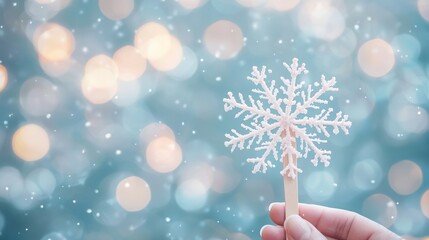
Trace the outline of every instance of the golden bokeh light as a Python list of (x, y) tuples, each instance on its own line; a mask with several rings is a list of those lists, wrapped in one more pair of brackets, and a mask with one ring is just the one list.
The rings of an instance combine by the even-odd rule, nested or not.
[(156, 69), (160, 71), (168, 71), (172, 70), (178, 66), (182, 59), (183, 55), (183, 50), (181, 44), (177, 38), (171, 35), (170, 40), (170, 44), (168, 50), (162, 58), (154, 59), (149, 59), (150, 64)]
[(38, 125), (34, 124), (28, 124), (19, 128), (14, 134), (12, 138), (12, 144), (13, 152), (20, 158), (25, 161), (34, 161), (39, 160), (45, 156), (48, 152), (50, 148), (50, 144), (49, 137), (47, 133), (43, 128)]
[(365, 43), (359, 48), (358, 55), (358, 61), (359, 65), (363, 72), (372, 77), (381, 77), (385, 75), (391, 71), (395, 63), (395, 56), (394, 51), (390, 44), (382, 39), (378, 38), (370, 40)]
[(268, 7), (278, 11), (287, 11), (292, 9), (297, 6), (300, 1), (301, 0), (286, 0), (288, 1), (280, 0), (268, 0), (267, 5)]
[(93, 57), (86, 63), (85, 70), (85, 74), (82, 80), (81, 85), (81, 89), (84, 97), (92, 103), (97, 104), (103, 104), (109, 101), (116, 95), (118, 88), (118, 84), (117, 80), (119, 73), (118, 67), (117, 66), (113, 59), (105, 55), (98, 55)]
[(420, 202), (421, 209), (424, 215), (428, 218), (429, 218), (429, 190), (426, 190), (422, 196)]
[(81, 83), (81, 89), (83, 94), (86, 99), (95, 104), (103, 104), (110, 101), (115, 95), (118, 89), (118, 84), (117, 79), (113, 76), (112, 72), (109, 71), (103, 68), (99, 68), (91, 71), (91, 72), (85, 74)]
[(155, 123), (151, 123), (140, 130), (140, 136), (139, 134), (140, 143), (144, 145), (148, 144), (152, 141), (158, 138), (162, 137), (169, 138), (174, 141), (175, 141), (175, 135), (172, 129), (168, 126), (162, 123), (154, 122)]
[(72, 64), (72, 60), (68, 58), (63, 60), (57, 61), (50, 61), (46, 59), (41, 56), (39, 56), (39, 62), (44, 72), (50, 76), (55, 77), (59, 77), (64, 75), (70, 71)]
[(132, 81), (137, 79), (142, 76), (146, 69), (146, 60), (136, 47), (127, 45), (117, 50), (113, 56), (113, 60), (114, 60), (119, 71), (118, 79), (125, 81)]
[(170, 172), (174, 170), (181, 164), (182, 160), (182, 151), (180, 147), (173, 139), (166, 137), (161, 137), (154, 140), (147, 146), (146, 151), (146, 159), (150, 167), (154, 170), (161, 173), (166, 173)]
[(120, 206), (127, 211), (131, 212), (135, 212), (143, 210), (149, 203), (151, 199), (151, 191), (150, 187), (146, 181), (139, 177), (135, 176), (130, 176), (120, 181), (116, 188), (116, 199)]
[(86, 63), (85, 70), (85, 74), (87, 74), (95, 70), (103, 69), (109, 71), (115, 79), (118, 78), (119, 72), (118, 68), (114, 60), (108, 56), (103, 54), (101, 54), (93, 57)]
[(133, 10), (134, 8), (134, 0), (120, 0), (122, 1), (114, 0), (99, 0), (99, 7), (102, 13), (108, 18), (112, 20), (120, 20), (125, 18), (129, 16)]
[(423, 174), (421, 168), (417, 164), (412, 161), (408, 160), (404, 160), (394, 164), (390, 169), (388, 174), (388, 178), (389, 184), (394, 191), (399, 194), (404, 195), (408, 195), (413, 193), (420, 188), (423, 180)]
[(184, 8), (188, 10), (192, 10), (202, 6), (204, 3), (205, 5), (206, 0), (177, 0), (178, 3)]
[(362, 210), (364, 215), (368, 217), (387, 228), (396, 222), (397, 212), (398, 212), (397, 207), (394, 201), (389, 197), (383, 194), (376, 193), (370, 196), (363, 202)]
[(429, 0), (417, 0), (417, 7), (420, 14), (425, 20), (429, 22)]
[(171, 37), (169, 32), (167, 28), (162, 25), (154, 22), (150, 22), (143, 25), (137, 30), (135, 34), (134, 43), (135, 47), (139, 50), (142, 55), (149, 60), (157, 60), (164, 57), (170, 49), (171, 41)]
[(73, 36), (71, 32), (66, 28), (58, 24), (54, 23), (45, 23), (37, 28), (33, 35), (33, 43), (37, 51), (41, 56), (47, 60), (52, 61), (61, 61), (66, 59), (70, 57), (74, 50), (75, 45), (75, 41)]
[(239, 53), (242, 48), (244, 44), (242, 31), (239, 26), (232, 22), (224, 20), (220, 20), (212, 24), (205, 30), (204, 37), (204, 43), (208, 51), (214, 56), (219, 59), (229, 59), (235, 57)]
[(1, 63), (0, 66), (0, 93), (6, 88), (8, 81), (8, 75), (7, 70)]

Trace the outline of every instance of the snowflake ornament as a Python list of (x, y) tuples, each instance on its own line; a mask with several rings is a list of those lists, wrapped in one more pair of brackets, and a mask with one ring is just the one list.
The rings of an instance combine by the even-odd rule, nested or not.
[[(264, 65), (260, 71), (257, 67), (253, 67), (253, 71), (247, 79), (257, 86), (251, 91), (259, 96), (256, 101), (250, 94), (246, 100), (242, 93), (238, 93), (238, 101), (232, 93), (228, 91), (228, 98), (223, 98), (225, 112), (238, 108), (238, 113), (234, 116), (237, 118), (243, 115), (243, 122), (241, 126), (246, 133), (240, 133), (234, 129), (230, 130), (232, 134), (226, 134), (227, 140), (224, 145), (234, 151), (237, 147), (241, 150), (245, 148), (249, 149), (256, 143), (255, 151), (263, 151), (262, 157), (248, 158), (247, 162), (255, 164), (252, 173), (261, 171), (265, 173), (268, 167), (274, 167), (273, 163), (268, 158), (271, 154), (277, 162), (287, 159), (281, 174), (294, 179), (302, 170), (298, 168), (292, 159), (306, 158), (311, 151), (314, 155), (311, 161), (315, 167), (320, 162), (326, 166), (330, 165), (331, 151), (320, 148), (320, 144), (328, 141), (317, 136), (322, 134), (326, 138), (330, 137), (330, 128), (333, 134), (337, 134), (342, 130), (346, 135), (352, 124), (348, 119), (348, 115), (343, 115), (341, 111), (336, 113), (334, 118), (330, 116), (333, 112), (332, 108), (325, 109), (320, 107), (329, 103), (320, 97), (326, 93), (338, 91), (335, 76), (328, 80), (322, 75), (320, 81), (314, 84), (315, 90), (311, 84), (305, 86), (305, 82), (297, 79), (299, 75), (308, 73), (304, 63), (299, 67), (298, 58), (294, 58), (291, 65), (283, 64), (290, 74), (290, 80), (280, 76), (281, 85), (278, 89), (276, 80), (266, 81), (268, 69)], [(319, 112), (314, 116), (307, 116), (309, 110)], [(311, 128), (317, 131), (310, 132)]]

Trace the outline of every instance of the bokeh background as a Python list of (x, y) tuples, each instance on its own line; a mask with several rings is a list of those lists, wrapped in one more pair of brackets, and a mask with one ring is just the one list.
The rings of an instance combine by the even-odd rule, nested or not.
[(349, 135), (332, 136), (324, 147), (333, 151), (331, 167), (313, 167), (306, 158), (298, 161), (304, 172), (299, 175), (300, 201), (355, 211), (376, 221), (408, 239), (429, 239), (429, 114), (429, 0), (366, 1), (348, 0), (146, 0), (26, 0), (18, 1), (0, 0), (0, 239), (88, 239), (258, 239), (260, 227), (269, 223), (268, 204), (284, 199), (280, 168), (270, 170), (265, 174), (250, 174), (253, 167), (244, 160), (259, 153), (252, 150), (230, 152), (224, 145), (224, 134), (239, 126), (241, 120), (223, 110), (223, 99), (228, 91), (248, 93), (253, 84), (245, 79), (253, 66), (268, 65), (275, 73), (288, 75), (282, 64), (297, 56), (311, 72), (304, 77), (308, 82), (317, 81), (321, 74), (337, 77), (340, 91), (333, 95), (332, 107), (350, 115), (353, 125)]

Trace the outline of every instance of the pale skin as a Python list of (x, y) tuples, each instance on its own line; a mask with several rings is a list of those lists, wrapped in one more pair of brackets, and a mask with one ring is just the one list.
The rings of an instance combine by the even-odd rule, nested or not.
[(299, 215), (292, 215), (285, 220), (285, 207), (284, 203), (274, 203), (270, 205), (270, 217), (274, 224), (272, 225), (265, 225), (261, 230), (261, 236), (263, 240), (283, 240), (287, 238), (289, 240), (323, 240), (327, 239), (344, 240), (388, 240), (401, 239), (399, 236), (379, 224), (356, 213), (344, 210), (325, 207), (317, 205), (303, 204), (299, 203)]

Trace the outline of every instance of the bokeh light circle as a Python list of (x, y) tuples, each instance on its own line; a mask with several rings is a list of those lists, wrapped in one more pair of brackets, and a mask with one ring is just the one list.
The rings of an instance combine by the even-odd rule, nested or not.
[(113, 56), (113, 60), (114, 60), (119, 71), (118, 79), (125, 81), (131, 81), (135, 80), (141, 76), (142, 76), (146, 69), (146, 59), (140, 54), (139, 50), (132, 46), (128, 45), (117, 50)]
[(17, 169), (13, 167), (6, 166), (1, 168), (0, 169), (0, 197), (7, 199), (11, 199), (12, 200), (22, 195), (22, 194), (24, 190), (25, 186), (21, 172)]
[(134, 8), (134, 0), (123, 0), (119, 1), (115, 0), (99, 0), (99, 7), (103, 15), (112, 20), (120, 20), (125, 18), (129, 16), (133, 10)]
[(83, 79), (81, 83), (81, 88), (82, 92), (86, 99), (92, 103), (97, 104), (102, 104), (110, 101), (115, 95), (118, 89), (118, 85), (117, 81), (114, 77), (111, 72), (104, 69), (96, 69), (90, 73), (86, 74)]
[(116, 188), (116, 199), (120, 206), (127, 211), (132, 212), (140, 211), (144, 209), (149, 203), (151, 199), (151, 190), (147, 182), (141, 178), (136, 176), (130, 176), (120, 181)]
[(305, 189), (308, 195), (314, 200), (319, 202), (328, 200), (332, 197), (336, 190), (334, 177), (333, 177), (331, 173), (326, 171), (314, 171), (310, 173), (310, 174), (305, 180)]
[(186, 211), (195, 211), (201, 209), (205, 204), (207, 200), (207, 187), (203, 183), (198, 180), (194, 179), (189, 179), (182, 182), (176, 190), (175, 197), (176, 201), (181, 208)]
[(207, 27), (204, 34), (204, 43), (208, 51), (214, 56), (219, 59), (223, 60), (232, 58), (236, 56), (240, 51), (244, 45), (242, 32), (239, 26), (232, 22), (225, 20), (221, 20), (214, 23)]
[(267, 3), (267, 5), (268, 7), (278, 11), (288, 11), (294, 8), (298, 5), (301, 0), (286, 0), (288, 1), (282, 0), (268, 0)]
[(179, 166), (182, 161), (182, 151), (180, 147), (173, 139), (166, 137), (160, 137), (150, 142), (146, 149), (146, 159), (150, 167), (154, 170), (161, 173), (166, 173), (170, 172), (174, 170)]
[(405, 61), (405, 62), (409, 61), (413, 61), (419, 57), (421, 52), (421, 43), (413, 36), (409, 34), (402, 34), (395, 36), (392, 41), (392, 47), (396, 50), (397, 54), (397, 57), (399, 54), (398, 60)]
[(114, 60), (108, 56), (103, 54), (99, 54), (89, 59), (85, 66), (85, 74), (91, 73), (91, 72), (99, 69), (103, 69), (110, 72), (116, 80), (119, 74), (119, 70)]
[(24, 5), (26, 13), (33, 19), (45, 22), (50, 19), (54, 17), (63, 9), (68, 5), (71, 0), (27, 0)]
[(200, 7), (205, 4), (207, 0), (177, 0), (178, 3), (184, 8), (188, 10), (193, 10)]
[(53, 84), (49, 81), (43, 78), (39, 77), (34, 77), (24, 82), (21, 86), (19, 96), (19, 101), (21, 106), (25, 113), (27, 113), (33, 116), (44, 116), (47, 114), (53, 113), (59, 105), (60, 93), (57, 86)]
[(67, 240), (67, 239), (62, 233), (56, 232), (51, 232), (53, 233), (49, 233), (42, 237), (41, 240)]
[(105, 55), (97, 55), (88, 61), (85, 67), (85, 74), (82, 80), (81, 84), (81, 88), (82, 92), (86, 99), (92, 103), (97, 104), (102, 104), (107, 102), (111, 100), (115, 95), (118, 89), (117, 79), (119, 72), (118, 68), (113, 60), (109, 57)]
[(66, 28), (58, 24), (54, 23), (47, 23), (38, 27), (35, 32), (33, 36), (33, 43), (38, 53), (44, 58), (50, 61), (61, 61), (70, 58), (70, 57), (74, 50), (75, 45), (75, 41), (73, 36), (71, 32)]
[(8, 75), (7, 70), (1, 63), (0, 66), (0, 93), (6, 88), (8, 81)]
[(389, 184), (394, 191), (399, 194), (404, 195), (408, 195), (413, 193), (420, 188), (423, 180), (423, 174), (421, 168), (417, 164), (412, 161), (408, 160), (404, 160), (394, 164), (390, 169), (388, 174), (388, 178)]
[(41, 56), (39, 56), (39, 62), (44, 72), (50, 76), (55, 77), (60, 77), (64, 75), (69, 72), (72, 68), (73, 63), (77, 63), (75, 61), (71, 59), (67, 59), (59, 61), (50, 61), (46, 59)]
[(420, 14), (425, 20), (429, 22), (429, 0), (417, 0), (417, 7)]
[(143, 25), (137, 29), (135, 34), (134, 43), (135, 47), (139, 50), (142, 55), (149, 60), (157, 60), (163, 57), (167, 54), (170, 49), (171, 42), (172, 38), (167, 28), (160, 24), (155, 22), (150, 22)]
[(420, 200), (420, 206), (423, 214), (429, 219), (429, 190), (426, 190), (423, 194)]
[(165, 137), (165, 138), (169, 138), (174, 141), (175, 141), (175, 135), (172, 129), (168, 126), (162, 123), (155, 122), (149, 124), (142, 129), (141, 128), (139, 136), (140, 142), (141, 144), (146, 145), (147, 145), (152, 141), (158, 138)]
[(174, 69), (178, 66), (182, 59), (183, 55), (183, 51), (182, 46), (180, 42), (176, 37), (172, 36), (170, 36), (169, 45), (167, 51), (159, 58), (152, 59), (150, 58), (148, 59), (151, 65), (156, 69), (160, 71), (169, 71)]
[(363, 202), (363, 214), (373, 220), (388, 228), (395, 223), (397, 215), (397, 207), (394, 201), (389, 197), (383, 194), (376, 193), (370, 196)]
[(374, 189), (379, 185), (382, 179), (382, 170), (380, 166), (377, 161), (370, 159), (365, 159), (367, 160), (362, 160), (355, 163), (352, 168), (352, 176), (353, 183), (359, 190), (366, 191)]
[(393, 49), (389, 43), (382, 39), (378, 38), (377, 39), (373, 39), (366, 42), (359, 48), (358, 55), (358, 61), (359, 65), (363, 72), (372, 77), (381, 77), (385, 75), (391, 71), (395, 63), (395, 55)]
[(425, 227), (427, 222), (425, 217), (415, 205), (403, 204), (399, 204), (398, 207), (398, 217), (393, 227), (396, 233), (398, 234), (411, 233), (415, 233), (419, 232), (424, 229), (428, 229), (426, 228)]
[(340, 36), (344, 32), (345, 28), (345, 21), (344, 17), (340, 11), (336, 7), (331, 6), (330, 1), (311, 0), (306, 2), (300, 9), (298, 19), (298, 23), (301, 30), (302, 31), (314, 37), (330, 41), (334, 40)]
[(196, 55), (193, 51), (193, 50), (187, 47), (183, 47), (183, 56), (182, 60), (178, 66), (172, 70), (168, 72), (168, 75), (172, 76), (175, 80), (186, 80), (190, 78), (194, 75), (198, 68), (198, 60)]
[(267, 0), (236, 0), (236, 2), (237, 2), (241, 5), (247, 7), (257, 7), (262, 5), (266, 3)]
[(28, 124), (19, 128), (14, 134), (12, 138), (12, 144), (13, 152), (20, 158), (25, 161), (34, 161), (42, 159), (48, 152), (50, 148), (50, 142), (49, 137), (45, 129), (38, 125), (34, 124)]
[(49, 197), (54, 191), (56, 187), (56, 179), (52, 172), (48, 169), (44, 168), (38, 168), (34, 170), (26, 177), (26, 178), (25, 182), (27, 190), (37, 197), (46, 198), (44, 197)]

